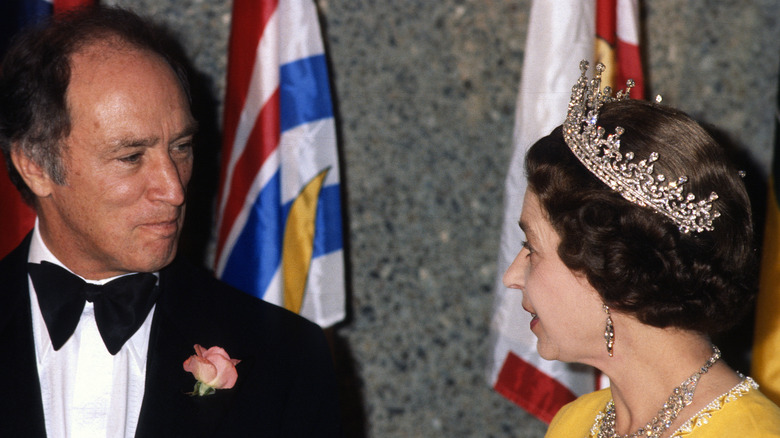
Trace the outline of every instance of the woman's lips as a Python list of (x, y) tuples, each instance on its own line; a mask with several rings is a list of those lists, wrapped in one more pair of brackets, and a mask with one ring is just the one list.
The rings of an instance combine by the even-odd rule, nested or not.
[(526, 307), (524, 306), (522, 308), (532, 316), (532, 319), (530, 323), (530, 328), (532, 331), (534, 327), (539, 323), (539, 319), (537, 315)]

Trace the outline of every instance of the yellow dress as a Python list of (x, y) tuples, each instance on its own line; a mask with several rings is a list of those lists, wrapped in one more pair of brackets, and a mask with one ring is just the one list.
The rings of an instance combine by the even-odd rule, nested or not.
[[(758, 386), (751, 378), (747, 377), (728, 392), (718, 397), (684, 423), (671, 437), (712, 438), (726, 438), (731, 437), (750, 438), (754, 437), (767, 438), (780, 438), (780, 408), (758, 391)], [(611, 397), (611, 391), (607, 388), (583, 396), (563, 407), (554, 417), (546, 434), (545, 438), (597, 438), (601, 418)]]

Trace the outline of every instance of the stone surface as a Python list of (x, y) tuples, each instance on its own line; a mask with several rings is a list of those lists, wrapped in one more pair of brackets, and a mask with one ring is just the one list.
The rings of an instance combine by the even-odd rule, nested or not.
[[(530, 1), (466, 0), (419, 1), (318, 0), (331, 65), (337, 107), (348, 223), (350, 318), (335, 331), (349, 437), (542, 437), (546, 426), (492, 391), (483, 377), (489, 346), (487, 342), (502, 208), (503, 185), (511, 152), (510, 144), (516, 94), (521, 71)], [(780, 48), (780, 4), (771, 0), (692, 2), (685, 0), (647, 0), (643, 8), (648, 80), (651, 93), (661, 93), (665, 101), (724, 129), (756, 160), (758, 177), (766, 175), (771, 156)], [(232, 3), (226, 0), (112, 0), (104, 3), (124, 5), (168, 23), (180, 36), (213, 101), (211, 124), (219, 120)]]

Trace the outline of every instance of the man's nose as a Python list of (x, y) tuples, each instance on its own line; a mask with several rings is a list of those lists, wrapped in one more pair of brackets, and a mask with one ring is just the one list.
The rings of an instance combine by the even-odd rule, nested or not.
[(186, 195), (186, 188), (191, 170), (191, 162), (182, 162), (176, 160), (168, 154), (161, 154), (154, 169), (149, 176), (151, 185), (149, 189), (149, 195), (151, 199), (165, 202), (171, 205), (180, 206), (184, 204)]

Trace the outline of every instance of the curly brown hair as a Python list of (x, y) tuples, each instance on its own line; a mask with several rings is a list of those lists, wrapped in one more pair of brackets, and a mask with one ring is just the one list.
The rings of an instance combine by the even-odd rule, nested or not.
[(598, 179), (579, 162), (566, 145), (560, 127), (531, 147), (526, 156), (526, 169), (530, 190), (537, 194), (550, 222), (561, 238), (558, 253), (564, 263), (574, 271), (584, 273), (591, 284), (611, 308), (633, 315), (643, 323), (658, 327), (675, 327), (713, 335), (733, 327), (748, 311), (755, 296), (756, 266), (750, 203), (745, 187), (736, 169), (732, 167), (723, 147), (699, 124), (682, 112), (652, 103), (633, 100), (606, 104), (600, 112), (599, 125), (612, 133), (617, 125), (626, 129), (621, 138), (621, 152), (634, 151), (637, 160), (648, 157), (653, 150), (660, 155), (654, 171), (672, 179), (685, 174), (689, 181), (684, 188), (703, 200), (714, 190), (719, 196), (713, 207), (722, 215), (713, 221), (714, 231), (682, 233), (672, 221), (648, 208), (629, 202)]

